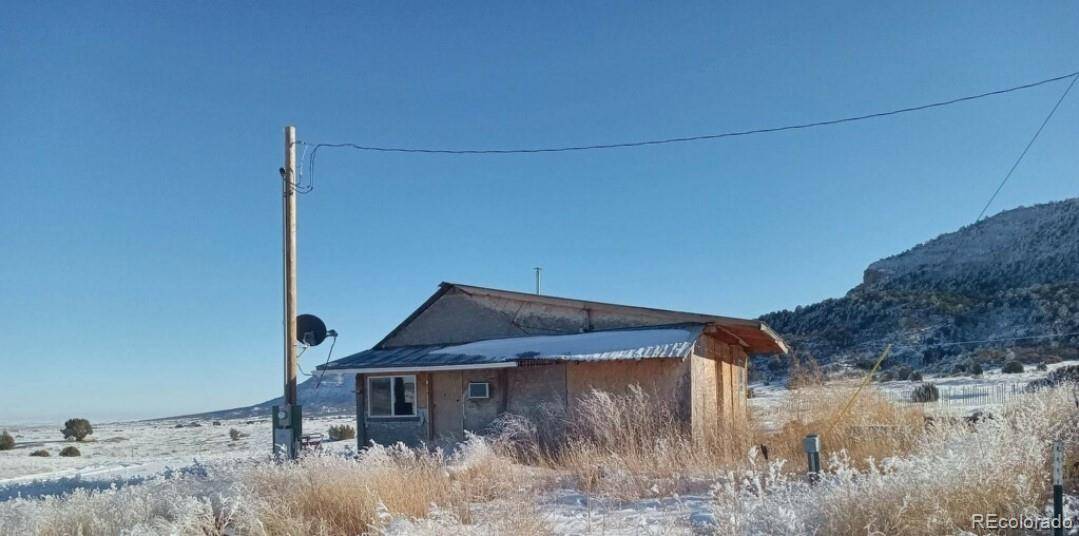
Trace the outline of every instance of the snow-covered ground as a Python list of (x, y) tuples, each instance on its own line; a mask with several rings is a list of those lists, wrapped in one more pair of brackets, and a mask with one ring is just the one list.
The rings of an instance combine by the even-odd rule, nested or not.
[[(0, 426), (0, 430), (6, 430), (15, 438), (16, 448), (0, 452), (0, 501), (18, 496), (38, 496), (65, 492), (78, 488), (102, 489), (110, 486), (139, 482), (146, 478), (172, 471), (188, 470), (200, 464), (240, 462), (265, 458), (272, 454), (270, 420), (204, 420), (182, 419), (96, 424), (92, 435), (82, 442), (65, 441), (60, 431), (61, 425)], [(326, 433), (329, 426), (337, 424), (354, 424), (354, 418), (348, 416), (307, 418), (304, 424), (304, 433)], [(354, 440), (324, 443), (324, 448), (332, 451), (355, 447)], [(60, 457), (60, 449), (72, 445), (79, 449), (81, 457)], [(28, 454), (39, 449), (48, 450), (50, 457), (35, 457)], [(235, 429), (245, 436), (233, 442), (230, 436), (230, 429)]]
[[(216, 483), (216, 475), (229, 475), (227, 469), (268, 459), (271, 449), (269, 419), (222, 419), (215, 425), (211, 419), (176, 419), (172, 420), (96, 424), (91, 441), (77, 443), (63, 440), (59, 425), (0, 425), (16, 438), (16, 449), (0, 452), (0, 506), (23, 504), (7, 511), (14, 516), (18, 509), (50, 509), (59, 503), (12, 500), (67, 494), (77, 490), (101, 490), (106, 494), (115, 494), (117, 489), (138, 491), (132, 496), (142, 496), (186, 482), (210, 482), (227, 487), (227, 479)], [(686, 495), (630, 500), (597, 497), (561, 485), (536, 493), (532, 500), (533, 513), (555, 534), (679, 534), (710, 533), (717, 527), (716, 498), (706, 488)], [(463, 524), (435, 515), (422, 519), (393, 518), (384, 531), (388, 534), (483, 534), (493, 518), (509, 515), (495, 502), (474, 505), (473, 523)], [(946, 398), (955, 389), (1021, 388), (1031, 381), (1044, 377), (1047, 372), (1029, 367), (1023, 374), (1003, 374), (998, 370), (989, 370), (981, 377), (929, 377), (924, 380), (938, 385)], [(750, 401), (757, 419), (767, 420), (769, 415), (778, 415), (790, 392), (779, 386), (753, 385), (755, 397)], [(305, 418), (305, 433), (325, 432), (333, 424), (355, 424), (352, 416)], [(913, 382), (887, 382), (872, 385), (898, 400), (904, 400)], [(325, 452), (349, 454), (355, 446), (354, 440), (325, 443)], [(83, 455), (69, 459), (57, 455), (61, 448), (75, 444)], [(961, 399), (963, 412), (987, 407), (976, 399)], [(30, 452), (40, 449), (49, 450), (50, 457), (30, 457)], [(231, 428), (245, 435), (234, 442), (230, 437)], [(1074, 361), (1051, 365), (1049, 370), (1079, 363)], [(852, 387), (859, 380), (846, 380)]]
[[(921, 383), (932, 383), (938, 387), (941, 397), (938, 402), (922, 404), (927, 413), (943, 413), (963, 415), (979, 410), (988, 411), (998, 407), (1009, 398), (1022, 392), (1028, 383), (1044, 378), (1052, 371), (1063, 367), (1079, 365), (1079, 361), (1072, 360), (1048, 365), (1046, 371), (1040, 371), (1028, 364), (1023, 373), (1004, 374), (999, 368), (986, 369), (982, 376), (942, 376), (928, 375), (924, 377), (923, 382), (905, 381), (874, 382), (869, 385), (895, 402), (909, 403), (911, 392)], [(785, 414), (780, 409), (787, 403), (790, 392), (780, 383), (769, 384), (755, 383), (750, 385), (753, 395), (749, 402), (755, 418), (764, 423), (776, 424), (770, 416)], [(857, 387), (863, 380), (855, 378), (827, 382), (829, 386)]]

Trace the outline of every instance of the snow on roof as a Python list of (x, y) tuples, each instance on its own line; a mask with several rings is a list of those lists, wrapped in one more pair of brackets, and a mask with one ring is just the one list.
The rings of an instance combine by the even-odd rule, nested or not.
[(681, 325), (652, 328), (641, 328), (588, 332), (579, 334), (535, 336), (481, 341), (445, 347), (431, 353), (438, 354), (477, 355), (493, 360), (504, 361), (523, 359), (546, 359), (576, 361), (587, 361), (668, 357), (685, 357), (689, 355), (704, 325)]
[(573, 334), (532, 336), (487, 340), (455, 345), (433, 345), (386, 348), (374, 348), (339, 359), (316, 368), (322, 370), (338, 372), (353, 371), (357, 372), (406, 368), (411, 370), (465, 368), (479, 368), (515, 365), (519, 361), (537, 360), (588, 361), (657, 358), (683, 358), (689, 356), (705, 324), (679, 324), (675, 325), (608, 330)]

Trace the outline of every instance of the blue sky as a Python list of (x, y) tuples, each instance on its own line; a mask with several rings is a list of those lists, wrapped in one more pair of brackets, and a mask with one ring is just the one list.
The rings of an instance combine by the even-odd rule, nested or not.
[[(293, 123), (304, 141), (447, 147), (583, 144), (763, 127), (865, 113), (1006, 87), (1079, 69), (1079, 3), (907, 2), (890, 5), (848, 3), (459, 3), (107, 2), (32, 2), (7, 4), (0, 20), (0, 143), (3, 192), (0, 335), (5, 421), (59, 419), (78, 413), (97, 419), (149, 417), (243, 405), (278, 395), (280, 380), (280, 193), (283, 125)], [(865, 265), (971, 221), (1065, 86), (1058, 84), (938, 110), (821, 129), (680, 145), (567, 154), (480, 157), (379, 154), (327, 149), (318, 156), (317, 190), (300, 198), (300, 311), (317, 313), (340, 332), (340, 355), (369, 347), (427, 297), (442, 280), (527, 291), (532, 285), (532, 266), (543, 266), (548, 294), (749, 317), (841, 295), (858, 282)], [(1064, 105), (989, 212), (1077, 195), (1079, 95)], [(321, 346), (303, 359), (309, 369), (326, 356)]]

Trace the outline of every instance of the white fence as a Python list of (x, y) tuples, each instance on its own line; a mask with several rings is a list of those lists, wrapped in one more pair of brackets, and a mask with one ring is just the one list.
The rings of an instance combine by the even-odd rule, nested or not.
[(921, 404), (927, 409), (961, 409), (1005, 404), (1008, 400), (1025, 392), (1026, 383), (998, 383), (982, 385), (936, 385), (940, 396), (936, 401), (920, 403), (912, 401), (912, 394), (918, 384), (907, 387), (890, 388), (885, 391), (886, 396), (896, 402), (915, 403)]

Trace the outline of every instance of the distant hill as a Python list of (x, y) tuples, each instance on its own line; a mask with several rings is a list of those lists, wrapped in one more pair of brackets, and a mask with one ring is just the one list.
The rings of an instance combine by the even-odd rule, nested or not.
[(1056, 358), (1076, 358), (1079, 337), (957, 344), (949, 343), (1079, 332), (1079, 198), (1009, 210), (911, 248), (906, 252), (871, 263), (864, 272), (863, 282), (842, 297), (765, 315), (760, 318), (784, 336), (800, 356), (811, 356), (821, 362), (862, 362), (873, 357), (886, 342), (897, 345), (888, 364), (903, 363), (933, 372), (945, 372), (971, 359), (992, 364), (1015, 357), (1030, 362)]
[[(316, 390), (319, 375), (317, 374), (298, 384), (297, 392), (305, 416), (313, 416), (351, 414), (355, 412), (355, 375), (339, 376), (327, 373)], [(169, 418), (216, 419), (255, 418), (270, 418), (272, 406), (281, 404), (283, 397), (279, 397), (254, 405)]]

